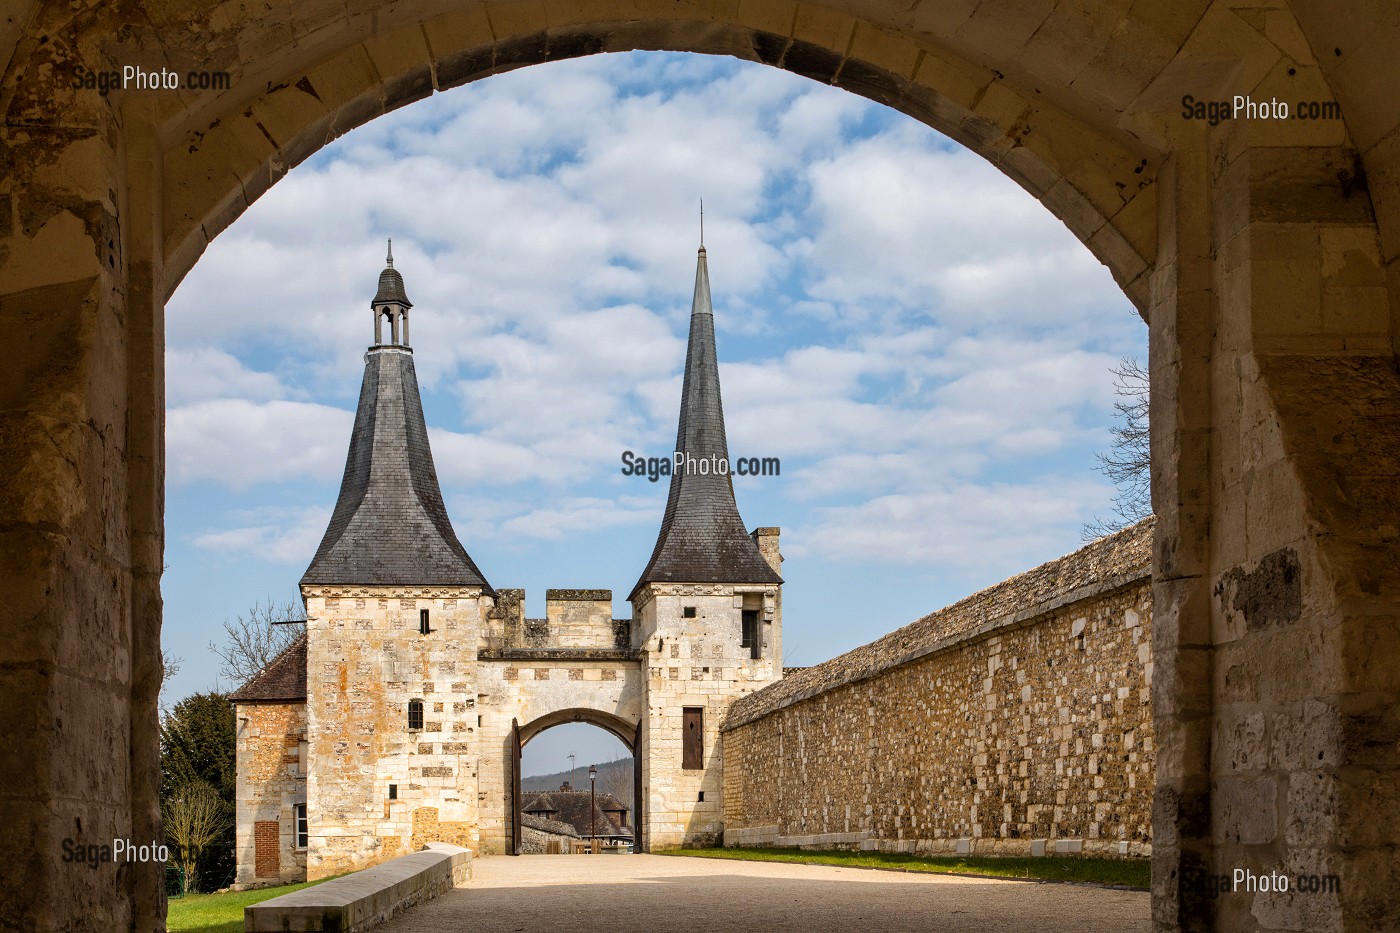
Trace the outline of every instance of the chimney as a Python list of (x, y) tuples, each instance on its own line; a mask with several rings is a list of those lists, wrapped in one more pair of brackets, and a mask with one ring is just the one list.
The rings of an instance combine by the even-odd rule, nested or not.
[(780, 527), (758, 527), (750, 534), (760, 553), (776, 573), (781, 573), (782, 558), (779, 551)]
[(560, 791), (565, 793), (572, 792), (572, 788), (570, 782), (566, 780), (561, 784)]

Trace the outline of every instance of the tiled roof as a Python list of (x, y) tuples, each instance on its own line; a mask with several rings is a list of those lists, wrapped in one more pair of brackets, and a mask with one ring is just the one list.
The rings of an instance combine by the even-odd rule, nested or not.
[[(522, 813), (535, 815), (572, 826), (580, 837), (588, 838), (590, 834), (590, 793), (586, 791), (555, 791), (551, 792), (526, 792), (522, 798)], [(610, 810), (627, 810), (625, 806), (611, 795), (600, 793), (596, 795), (596, 809), (594, 813), (597, 837), (631, 837), (633, 833), (631, 827), (622, 825), (605, 811)]]
[(1013, 577), (926, 616), (883, 637), (823, 663), (800, 669), (785, 669), (785, 676), (774, 684), (739, 699), (731, 707), (723, 726), (727, 730), (837, 687), (868, 679), (882, 672), (919, 659), (990, 626), (1030, 619), (1099, 592), (1105, 592), (1150, 577), (1154, 520), (1150, 518), (1116, 533), (1099, 539), (1074, 552)]
[(303, 633), (248, 682), (230, 695), (230, 699), (235, 702), (304, 702), (306, 698), (307, 668), (307, 635)]
[(562, 822), (526, 813), (522, 813), (522, 826), (553, 834), (574, 837), (578, 837), (576, 830), (571, 826)]
[(339, 497), (325, 535), (301, 582), (308, 585), (480, 585), (490, 592), (488, 584), (456, 536), (445, 509), (431, 453), (411, 350), (400, 347), (375, 347), (367, 351), (365, 374)]
[[(779, 584), (782, 579), (766, 561), (742, 522), (734, 497), (732, 479), (729, 473), (678, 471), (671, 476), (667, 505), (655, 549), (629, 598), (633, 599), (642, 587), (654, 582)], [(699, 252), (677, 438), (675, 449), (700, 462), (729, 464), (721, 395), (706, 254), (703, 246)]]

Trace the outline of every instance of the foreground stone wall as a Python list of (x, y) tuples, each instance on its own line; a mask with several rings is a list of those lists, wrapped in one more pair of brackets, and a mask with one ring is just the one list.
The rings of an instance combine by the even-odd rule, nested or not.
[(1150, 854), (1154, 740), (1149, 695), (1151, 668), (1151, 522), (1129, 529), (991, 588), (823, 665), (796, 671), (782, 681), (736, 702), (723, 729), (725, 842), (731, 845), (799, 845), (908, 851), (1022, 855), (1059, 851), (1120, 855)]

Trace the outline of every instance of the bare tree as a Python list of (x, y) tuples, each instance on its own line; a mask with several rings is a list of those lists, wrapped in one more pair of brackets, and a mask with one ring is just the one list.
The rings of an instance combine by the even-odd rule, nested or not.
[(1117, 422), (1112, 429), (1112, 444), (1110, 452), (1096, 454), (1101, 470), (1117, 487), (1112, 519), (1099, 518), (1083, 527), (1082, 538), (1087, 541), (1118, 531), (1151, 515), (1149, 405), (1149, 371), (1135, 358), (1124, 358), (1113, 370), (1115, 391), (1118, 397), (1115, 403)]
[(177, 675), (183, 662), (183, 658), (174, 655), (162, 648), (161, 652), (162, 668), (162, 689), (173, 678)]
[(161, 652), (162, 666), (162, 676), (161, 687), (158, 704), (163, 715), (167, 713), (165, 691), (171, 679), (177, 675), (183, 662), (182, 658), (173, 655), (163, 648)]
[(618, 759), (599, 766), (597, 789), (600, 794), (608, 794), (631, 809), (633, 805), (632, 799), (634, 787), (633, 769), (636, 765), (634, 759)]
[(226, 639), (222, 645), (211, 641), (209, 648), (221, 659), (220, 676), (237, 685), (245, 684), (297, 638), (304, 630), (301, 626), (283, 623), (304, 619), (304, 612), (299, 604), (291, 601), (278, 605), (269, 598), (266, 604), (258, 603), (251, 608), (246, 617), (242, 615), (223, 623)]
[(165, 832), (172, 860), (181, 868), (183, 876), (183, 894), (191, 890), (197, 862), (202, 851), (217, 841), (229, 826), (228, 806), (211, 786), (201, 780), (186, 785), (165, 800), (162, 806)]

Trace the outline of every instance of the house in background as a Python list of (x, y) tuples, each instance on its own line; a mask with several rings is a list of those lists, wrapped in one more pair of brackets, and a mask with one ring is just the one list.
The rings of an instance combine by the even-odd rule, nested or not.
[(236, 780), (236, 888), (305, 880), (308, 842), (307, 791), (308, 752), (306, 703), (307, 637), (303, 634), (230, 698), (235, 710), (237, 775)]
[(571, 825), (528, 813), (523, 813), (521, 817), (522, 828), (520, 854), (571, 854), (582, 849), (585, 844)]
[(566, 780), (557, 792), (526, 792), (522, 799), (522, 812), (527, 816), (569, 826), (584, 844), (596, 839), (600, 848), (619, 848), (632, 845), (634, 836), (628, 817), (630, 809), (610, 794), (574, 790)]

